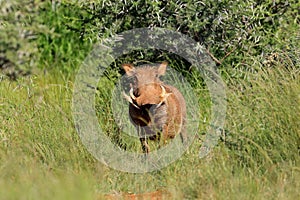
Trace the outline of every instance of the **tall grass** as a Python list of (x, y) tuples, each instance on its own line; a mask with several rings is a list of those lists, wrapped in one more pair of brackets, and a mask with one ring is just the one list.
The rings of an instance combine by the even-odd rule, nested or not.
[[(0, 87), (0, 199), (103, 199), (106, 193), (142, 193), (157, 190), (165, 190), (169, 191), (173, 199), (300, 199), (300, 162), (299, 155), (300, 137), (299, 133), (300, 127), (299, 121), (300, 107), (300, 89), (299, 68), (292, 64), (286, 66), (278, 62), (270, 67), (264, 67), (255, 62), (256, 71), (251, 73), (237, 69), (230, 69), (222, 71), (227, 87), (228, 103), (225, 136), (207, 157), (199, 160), (198, 155), (203, 133), (207, 125), (203, 118), (209, 115), (210, 102), (208, 93), (200, 82), (195, 81), (193, 87), (199, 99), (200, 112), (206, 112), (206, 114), (200, 114), (198, 138), (194, 142), (187, 153), (178, 160), (159, 171), (142, 174), (131, 174), (113, 170), (95, 160), (83, 146), (74, 128), (71, 113), (72, 81), (64, 80), (62, 76), (56, 75), (34, 76), (20, 79), (16, 82), (2, 80)], [(107, 106), (112, 93), (107, 92), (100, 95), (97, 109)], [(108, 129), (115, 130), (108, 118), (104, 118), (99, 122)], [(112, 85), (110, 80), (99, 83), (99, 92)], [(234, 74), (244, 74), (243, 78), (236, 78)], [(126, 139), (122, 142), (131, 142)]]

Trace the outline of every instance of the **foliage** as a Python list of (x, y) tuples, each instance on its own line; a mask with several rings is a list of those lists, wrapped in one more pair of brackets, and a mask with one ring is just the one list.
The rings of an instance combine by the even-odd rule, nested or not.
[[(56, 69), (68, 74), (74, 72), (78, 67), (91, 48), (93, 43), (97, 42), (123, 31), (144, 27), (161, 27), (177, 31), (187, 35), (204, 45), (217, 64), (227, 67), (243, 66), (248, 69), (247, 64), (252, 63), (251, 58), (255, 56), (264, 58), (275, 51), (282, 50), (289, 52), (298, 49), (299, 29), (299, 2), (295, 0), (284, 1), (280, 0), (272, 1), (254, 1), (250, 0), (242, 1), (213, 1), (209, 0), (201, 1), (151, 1), (147, 0), (109, 1), (104, 0), (74, 1), (69, 0), (61, 1), (43, 1), (39, 0), (33, 1), (2, 1), (1, 6), (3, 11), (0, 15), (1, 19), (1, 68), (8, 68), (8, 66), (15, 66), (17, 70), (28, 71), (35, 66), (39, 68), (49, 70)], [(143, 60), (156, 61), (157, 55), (164, 54), (159, 51), (155, 53), (143, 52)], [(138, 53), (129, 55), (125, 60), (140, 60)], [(161, 56), (165, 59), (174, 60), (174, 56)], [(188, 69), (188, 64), (184, 66)]]
[(0, 69), (4, 70), (4, 73), (14, 79), (21, 75), (25, 75), (34, 72), (39, 68), (51, 71), (53, 69), (61, 71), (67, 74), (73, 71), (85, 57), (84, 50), (88, 49), (90, 44), (87, 44), (82, 41), (79, 34), (71, 31), (65, 26), (66, 16), (72, 17), (73, 10), (66, 9), (67, 6), (62, 6), (57, 2), (53, 1), (51, 2), (39, 0), (34, 1), (29, 0), (25, 1), (0, 1), (2, 11), (0, 15), (1, 42), (0, 49)]
[(39, 12), (39, 6), (41, 6), (40, 2), (27, 1), (23, 2), (19, 1), (1, 1), (0, 4), (1, 9), (0, 20), (0, 69), (5, 70), (8, 75), (15, 79), (18, 74), (28, 73), (28, 72), (36, 63), (36, 58), (38, 50), (36, 45), (32, 42), (37, 39), (37, 33), (40, 31), (45, 31), (45, 27), (42, 25), (42, 21), (38, 20)]

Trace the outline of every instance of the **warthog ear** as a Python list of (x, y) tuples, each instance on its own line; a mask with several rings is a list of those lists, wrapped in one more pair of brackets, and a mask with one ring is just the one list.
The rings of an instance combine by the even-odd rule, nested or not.
[(158, 75), (160, 76), (165, 74), (168, 63), (165, 61), (161, 63), (158, 68)]
[(135, 67), (131, 64), (122, 64), (122, 67), (128, 76), (134, 75), (133, 74), (134, 70), (135, 72)]

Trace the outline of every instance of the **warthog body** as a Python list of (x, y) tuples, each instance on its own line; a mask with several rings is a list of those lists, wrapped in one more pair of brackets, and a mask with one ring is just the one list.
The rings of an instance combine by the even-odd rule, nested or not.
[(148, 139), (154, 140), (155, 139), (161, 141), (164, 145), (168, 139), (172, 139), (179, 133), (183, 142), (185, 142), (187, 137), (186, 134), (186, 106), (184, 98), (178, 89), (162, 82), (159, 77), (165, 74), (167, 64), (165, 62), (156, 67), (152, 66), (135, 67), (130, 64), (123, 64), (122, 66), (131, 82), (131, 88), (128, 96), (124, 93), (123, 93), (126, 99), (130, 102), (129, 107), (129, 113), (131, 121), (136, 128), (141, 142), (144, 153), (149, 153), (150, 149), (148, 143)]

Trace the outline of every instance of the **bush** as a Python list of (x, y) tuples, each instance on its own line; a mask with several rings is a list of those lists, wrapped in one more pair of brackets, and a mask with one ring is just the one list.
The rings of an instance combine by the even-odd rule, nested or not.
[(18, 74), (27, 74), (34, 65), (36, 65), (36, 57), (38, 54), (38, 50), (35, 42), (33, 41), (37, 40), (38, 33), (45, 31), (46, 27), (42, 25), (42, 22), (39, 18), (39, 9), (43, 4), (39, 1), (36, 2), (32, 1), (1, 1), (0, 4), (1, 9), (0, 20), (0, 69), (4, 70), (4, 72), (12, 78), (15, 79)]
[[(135, 28), (148, 27), (161, 27), (179, 31), (186, 34), (207, 47), (216, 62), (225, 66), (237, 66), (244, 63), (251, 63), (253, 59), (249, 57), (265, 55), (271, 52), (298, 43), (289, 44), (289, 41), (281, 41), (286, 37), (282, 35), (277, 35), (281, 32), (295, 34), (299, 28), (299, 9), (297, 11), (298, 1), (253, 1), (249, 0), (245, 1), (213, 1), (209, 0), (201, 1), (156, 1), (142, 0), (140, 1), (93, 1), (93, 3), (88, 3), (84, 2), (72, 4), (73, 7), (81, 6), (81, 10), (90, 14), (85, 17), (73, 19), (81, 22), (80, 27), (72, 27), (83, 34), (85, 38), (93, 39), (97, 38), (102, 39), (123, 31)], [(154, 60), (158, 56), (154, 56), (149, 60)], [(286, 25), (289, 26), (287, 30), (282, 30), (287, 28)]]
[[(108, 1), (104, 0), (76, 1), (67, 0), (63, 1), (44, 1), (40, 0), (28, 1), (1, 1), (2, 11), (0, 15), (1, 19), (1, 30), (0, 65), (1, 69), (13, 68), (12, 72), (16, 74), (20, 72), (29, 72), (33, 68), (50, 69), (56, 69), (68, 74), (76, 70), (91, 48), (93, 43), (124, 31), (144, 27), (160, 27), (178, 31), (191, 37), (205, 46), (215, 62), (223, 67), (241, 67), (249, 69), (255, 57), (261, 60), (273, 53), (282, 50), (293, 55), (298, 47), (299, 32), (299, 2), (295, 0), (257, 1), (248, 0), (244, 1), (214, 1), (210, 0), (198, 1), (187, 0), (183, 1), (153, 1), (147, 0), (131, 1)], [(162, 55), (163, 59), (171, 60), (178, 59), (169, 55), (165, 56), (165, 52), (156, 51), (151, 53), (143, 51), (143, 60), (157, 61), (157, 55)], [(132, 60), (140, 60), (140, 52), (136, 52), (123, 59)]]

